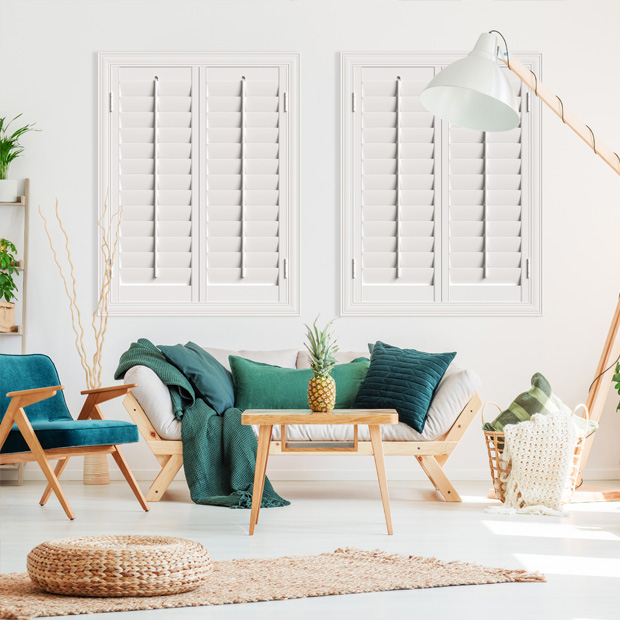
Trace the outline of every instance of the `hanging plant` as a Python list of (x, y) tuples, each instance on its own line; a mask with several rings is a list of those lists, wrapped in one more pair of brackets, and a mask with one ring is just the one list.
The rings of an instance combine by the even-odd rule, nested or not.
[(15, 245), (11, 242), (5, 239), (0, 239), (0, 301), (5, 301), (11, 304), (16, 298), (15, 293), (18, 288), (13, 277), (18, 273), (17, 262), (15, 255), (17, 251)]

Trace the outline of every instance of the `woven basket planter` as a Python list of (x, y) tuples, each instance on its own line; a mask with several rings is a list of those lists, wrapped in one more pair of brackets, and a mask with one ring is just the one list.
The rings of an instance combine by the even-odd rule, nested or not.
[(92, 597), (106, 597), (151, 596), (175, 594), (191, 591), (203, 584), (212, 570), (211, 559), (206, 549), (201, 544), (186, 539), (160, 536), (103, 536), (98, 537), (70, 538), (45, 542), (33, 549), (27, 557), (27, 570), (32, 581), (43, 590), (56, 594)]
[[(505, 500), (506, 480), (511, 469), (510, 463), (504, 465), (502, 458), (505, 442), (505, 436), (503, 432), (491, 431), (484, 430), (484, 434), (487, 450), (491, 475), (496, 497), (503, 503)], [(579, 433), (575, 449), (572, 468), (564, 495), (566, 499), (565, 503), (570, 502), (576, 486), (576, 482), (580, 472), (580, 468), (581, 458), (586, 436)], [(487, 405), (494, 405), (501, 413), (502, 409), (498, 404), (493, 402), (486, 402), (482, 411), (482, 422), (485, 423), (484, 414)], [(589, 413), (585, 405), (580, 405), (575, 410), (583, 407), (585, 412), (586, 428), (589, 418)]]

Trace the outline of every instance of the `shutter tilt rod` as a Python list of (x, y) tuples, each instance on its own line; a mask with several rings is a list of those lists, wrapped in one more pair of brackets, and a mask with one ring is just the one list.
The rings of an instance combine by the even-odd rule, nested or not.
[(241, 231), (240, 229), (241, 279), (245, 278), (246, 274), (245, 259), (245, 161), (246, 157), (245, 134), (245, 97), (246, 79), (243, 75), (241, 78), (241, 105), (240, 109), (241, 115), (240, 127), (241, 133), (240, 137), (241, 145), (241, 168), (240, 172), (241, 180), (240, 205), (241, 207), (240, 220)]
[(153, 184), (154, 192), (153, 196), (154, 214), (154, 231), (153, 236), (154, 250), (154, 259), (153, 264), (154, 270), (153, 275), (155, 280), (159, 277), (158, 254), (158, 168), (158, 98), (159, 94), (158, 81), (158, 76), (154, 76), (154, 105), (153, 109), (154, 143), (154, 151)]
[(401, 88), (401, 77), (397, 75), (396, 86), (396, 278), (401, 278), (401, 258), (400, 254), (401, 244), (400, 238), (401, 234), (400, 191), (400, 159), (401, 155), (400, 134), (400, 110)]

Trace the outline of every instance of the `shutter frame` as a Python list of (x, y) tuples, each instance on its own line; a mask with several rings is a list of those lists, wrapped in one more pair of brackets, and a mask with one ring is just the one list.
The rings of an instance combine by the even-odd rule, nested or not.
[[(355, 73), (362, 67), (408, 67), (432, 66), (438, 69), (464, 56), (455, 54), (417, 53), (342, 53), (341, 61), (341, 315), (389, 316), (394, 315), (541, 315), (541, 224), (540, 203), (541, 199), (540, 176), (540, 100), (532, 96), (528, 116), (530, 148), (523, 162), (527, 169), (525, 176), (529, 207), (523, 217), (525, 246), (522, 253), (521, 279), (525, 299), (516, 303), (482, 297), (475, 301), (452, 300), (454, 288), (450, 283), (450, 215), (448, 207), (450, 182), (447, 172), (450, 164), (450, 143), (447, 123), (437, 121), (434, 164), (436, 168), (435, 182), (436, 206), (442, 212), (436, 215), (435, 263), (442, 271), (436, 282), (436, 301), (426, 302), (402, 301), (370, 304), (360, 300), (360, 269), (355, 280), (351, 276), (351, 260), (360, 261), (359, 209), (356, 205), (355, 183), (360, 181), (355, 178), (354, 150), (355, 130), (359, 131), (360, 121), (354, 117), (361, 115), (359, 86), (355, 81)], [(517, 54), (520, 59), (540, 75), (541, 54)], [(492, 260), (513, 264), (514, 256), (502, 255)], [(358, 109), (353, 113), (351, 103), (355, 91)], [(527, 278), (528, 262), (531, 273)], [(384, 296), (389, 300), (389, 292)]]
[[(109, 313), (114, 315), (299, 315), (299, 242), (298, 209), (299, 202), (298, 171), (299, 120), (298, 116), (299, 86), (299, 55), (294, 53), (224, 54), (199, 53), (193, 54), (159, 53), (100, 53), (99, 58), (99, 208), (101, 214), (106, 193), (109, 186), (111, 196), (117, 195), (118, 174), (114, 174), (114, 145), (111, 140), (118, 122), (118, 95), (111, 86), (120, 67), (161, 67), (163, 72), (186, 66), (192, 73), (192, 138), (196, 151), (192, 167), (192, 234), (195, 240), (191, 245), (192, 284), (189, 298), (179, 299), (145, 295), (143, 300), (124, 300), (115, 292), (110, 298)], [(284, 193), (279, 203), (285, 211), (278, 234), (280, 238), (277, 263), (278, 279), (276, 299), (265, 300), (253, 298), (254, 289), (247, 287), (245, 293), (220, 301), (211, 299), (206, 275), (208, 258), (206, 253), (207, 233), (205, 202), (208, 180), (206, 176), (206, 105), (203, 73), (210, 67), (235, 67), (255, 72), (262, 67), (274, 68), (286, 79), (286, 112), (280, 113), (286, 117), (286, 148), (280, 149), (286, 158), (283, 167), (287, 170), (276, 191)], [(252, 196), (258, 196), (258, 205), (263, 204), (261, 196), (268, 196), (274, 192), (266, 187), (262, 174), (257, 174), (257, 188), (249, 190)], [(118, 292), (120, 260), (116, 256), (112, 285)], [(260, 265), (274, 262), (260, 254), (250, 254)], [(261, 129), (248, 128), (249, 139), (261, 139)], [(98, 256), (99, 284), (104, 273)], [(160, 206), (164, 219), (170, 215), (170, 211)], [(265, 208), (258, 206), (259, 220)], [(181, 263), (176, 257), (172, 261), (173, 265)], [(285, 258), (287, 277), (283, 278)], [(268, 128), (262, 135), (272, 136)], [(281, 94), (279, 108), (284, 108)], [(170, 184), (182, 182), (171, 179)], [(161, 176), (159, 186), (161, 195), (162, 183)]]

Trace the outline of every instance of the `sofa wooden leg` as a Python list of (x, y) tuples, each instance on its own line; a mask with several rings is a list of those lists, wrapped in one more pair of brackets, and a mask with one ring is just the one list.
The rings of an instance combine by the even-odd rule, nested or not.
[(182, 455), (171, 455), (163, 466), (161, 470), (153, 482), (146, 495), (146, 502), (158, 502), (163, 496), (171, 483), (183, 464), (183, 459)]
[(417, 459), (426, 474), (435, 487), (442, 495), (447, 502), (461, 502), (462, 500), (458, 493), (436, 460), (434, 456), (418, 456)]

